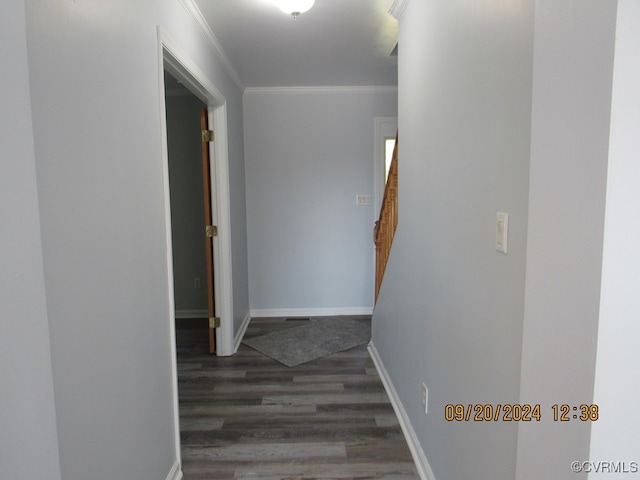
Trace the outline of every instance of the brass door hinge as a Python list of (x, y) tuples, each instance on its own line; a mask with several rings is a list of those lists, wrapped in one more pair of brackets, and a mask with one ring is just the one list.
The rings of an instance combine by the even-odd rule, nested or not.
[(205, 231), (206, 237), (210, 238), (217, 237), (218, 233), (217, 226), (212, 225), (208, 225), (205, 227)]
[(213, 130), (202, 130), (201, 134), (202, 142), (204, 143), (213, 142), (214, 140), (214, 134)]
[(219, 328), (220, 326), (221, 321), (219, 317), (210, 317), (209, 320), (209, 328), (216, 329), (214, 328)]

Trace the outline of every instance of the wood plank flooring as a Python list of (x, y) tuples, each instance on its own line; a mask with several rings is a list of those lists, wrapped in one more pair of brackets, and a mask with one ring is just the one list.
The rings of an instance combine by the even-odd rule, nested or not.
[[(244, 345), (231, 357), (217, 357), (207, 354), (207, 324), (201, 321), (177, 320), (177, 339), (180, 415), (183, 471), (185, 480), (208, 479), (310, 480), (317, 479), (363, 480), (368, 479), (410, 480), (420, 479), (391, 405), (365, 345), (293, 368), (287, 367)], [(260, 335), (282, 328), (290, 328), (304, 324), (305, 320), (296, 320), (256, 318), (251, 321), (244, 338)]]

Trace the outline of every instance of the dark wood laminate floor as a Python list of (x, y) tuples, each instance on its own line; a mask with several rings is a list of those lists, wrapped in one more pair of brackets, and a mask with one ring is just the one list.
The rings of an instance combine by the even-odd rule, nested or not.
[[(391, 405), (365, 345), (293, 368), (287, 367), (244, 345), (231, 357), (217, 357), (207, 354), (206, 324), (190, 320), (178, 320), (177, 331), (179, 392), (183, 472), (185, 480), (200, 479), (259, 479), (263, 480), (352, 479), (378, 479), (413, 480), (419, 477)], [(279, 319), (252, 319), (244, 338), (264, 334), (277, 329), (299, 326), (305, 321)]]

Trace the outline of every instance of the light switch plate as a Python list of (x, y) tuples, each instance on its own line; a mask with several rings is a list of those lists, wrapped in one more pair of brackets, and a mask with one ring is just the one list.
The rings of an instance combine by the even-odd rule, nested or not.
[(495, 247), (497, 251), (506, 254), (508, 253), (508, 213), (500, 212), (496, 212), (496, 232)]

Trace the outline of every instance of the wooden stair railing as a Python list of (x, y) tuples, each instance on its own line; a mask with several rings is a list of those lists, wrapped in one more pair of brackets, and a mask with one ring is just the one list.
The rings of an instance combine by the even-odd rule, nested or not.
[(396, 133), (396, 139), (392, 159), (385, 187), (379, 218), (375, 223), (374, 232), (374, 239), (376, 250), (375, 294), (375, 300), (377, 300), (396, 229), (398, 220), (398, 136)]

